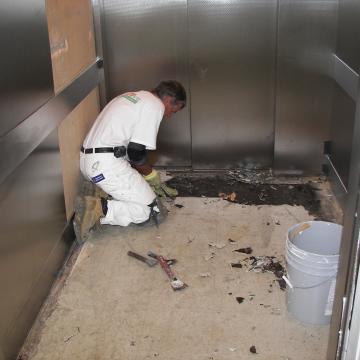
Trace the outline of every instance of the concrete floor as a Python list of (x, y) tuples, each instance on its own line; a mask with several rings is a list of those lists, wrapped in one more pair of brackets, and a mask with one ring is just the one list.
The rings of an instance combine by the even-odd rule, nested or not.
[[(229, 263), (247, 257), (232, 250), (250, 245), (254, 250), (253, 255), (265, 255), (276, 256), (283, 260), (284, 246), (287, 229), (292, 225), (313, 218), (301, 207), (285, 205), (279, 206), (249, 206), (230, 203), (221, 199), (198, 198), (178, 198), (175, 203), (184, 205), (183, 209), (172, 206), (167, 221), (158, 228), (125, 228), (106, 226), (94, 234), (83, 247), (61, 288), (41, 316), (22, 352), (22, 359), (30, 360), (107, 359), (132, 360), (155, 359), (178, 360), (182, 359), (197, 360), (257, 359), (276, 360), (295, 359), (320, 360), (326, 358), (328, 327), (303, 325), (287, 313), (285, 302), (285, 292), (280, 290), (273, 274), (249, 272), (245, 269), (232, 268)], [(145, 254), (149, 249), (170, 258), (175, 258), (179, 261), (173, 268), (178, 277), (189, 285), (186, 289), (174, 292), (159, 265), (151, 268), (127, 255), (128, 249)], [(240, 304), (235, 300), (238, 295), (245, 298), (244, 302)], [(248, 351), (254, 344), (257, 354)], [(235, 240), (234, 244), (229, 243), (228, 238)], [(210, 242), (219, 246), (208, 246)]]

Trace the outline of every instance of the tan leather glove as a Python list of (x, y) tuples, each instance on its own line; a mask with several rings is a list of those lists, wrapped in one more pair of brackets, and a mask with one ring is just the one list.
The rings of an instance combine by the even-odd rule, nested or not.
[(154, 191), (156, 195), (160, 197), (164, 197), (168, 196), (174, 198), (178, 195), (178, 191), (177, 190), (166, 185), (165, 183), (161, 182), (160, 176), (158, 172), (157, 171), (153, 169), (151, 173), (145, 176), (144, 177), (144, 178), (149, 184)]

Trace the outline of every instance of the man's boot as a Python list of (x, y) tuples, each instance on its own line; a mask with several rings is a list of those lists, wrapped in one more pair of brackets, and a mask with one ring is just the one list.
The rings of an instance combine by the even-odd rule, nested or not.
[(152, 207), (153, 212), (152, 216), (157, 218), (155, 219), (157, 220), (154, 219), (155, 224), (159, 225), (160, 224), (163, 222), (164, 222), (168, 215), (168, 211), (166, 207), (164, 205), (161, 198), (157, 197), (156, 198), (152, 204), (148, 205), (151, 207), (153, 203), (153, 208)]
[(112, 197), (108, 194), (98, 186), (90, 181), (86, 179), (82, 179), (80, 187), (80, 194), (83, 196), (92, 196), (100, 198), (110, 199)]
[(149, 219), (142, 223), (136, 224), (136, 225), (144, 227), (156, 225), (157, 226), (163, 222), (164, 222), (168, 214), (168, 211), (164, 205), (159, 197), (156, 197), (152, 203), (148, 205), (150, 209)]
[(89, 235), (90, 230), (99, 222), (100, 218), (105, 215), (104, 207), (106, 207), (106, 200), (98, 197), (90, 196), (84, 196), (76, 198), (75, 210), (74, 227), (76, 238), (79, 243), (82, 243), (86, 241)]
[(108, 200), (112, 199), (111, 195), (108, 194), (98, 186), (97, 185), (93, 185), (95, 186), (94, 196), (100, 198), (102, 198)]

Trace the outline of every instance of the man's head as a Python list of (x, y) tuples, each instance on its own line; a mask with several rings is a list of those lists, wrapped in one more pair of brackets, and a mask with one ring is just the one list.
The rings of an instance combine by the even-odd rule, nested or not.
[(164, 115), (167, 119), (173, 114), (174, 114), (186, 106), (186, 92), (183, 86), (178, 82), (174, 80), (167, 80), (161, 82), (156, 88), (152, 90), (153, 94), (160, 98), (164, 105), (165, 109)]

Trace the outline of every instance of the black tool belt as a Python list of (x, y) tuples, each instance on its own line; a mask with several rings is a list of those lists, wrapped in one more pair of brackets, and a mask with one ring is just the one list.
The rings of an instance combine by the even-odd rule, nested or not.
[(126, 148), (125, 146), (111, 147), (88, 148), (85, 149), (82, 145), (81, 150), (81, 152), (85, 154), (102, 153), (113, 153), (116, 158), (124, 157), (126, 154)]

